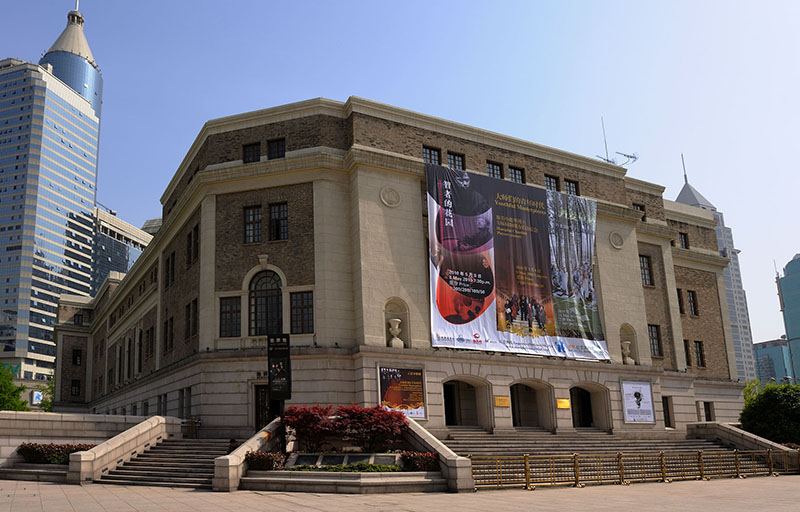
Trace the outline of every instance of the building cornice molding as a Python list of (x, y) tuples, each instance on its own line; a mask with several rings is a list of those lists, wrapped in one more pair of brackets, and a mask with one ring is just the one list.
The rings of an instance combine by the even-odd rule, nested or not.
[(687, 264), (699, 267), (710, 267), (716, 269), (724, 269), (730, 261), (730, 259), (716, 254), (711, 254), (689, 249), (685, 249), (678, 247), (671, 247), (673, 262), (677, 267), (681, 263)]
[(629, 176), (625, 176), (624, 179), (626, 189), (630, 190), (658, 196), (661, 197), (666, 189), (664, 186), (642, 180)]
[(637, 224), (641, 222), (642, 214), (641, 212), (613, 203), (606, 202), (601, 200), (597, 200), (597, 216), (600, 217), (611, 218), (628, 222), (633, 224)]

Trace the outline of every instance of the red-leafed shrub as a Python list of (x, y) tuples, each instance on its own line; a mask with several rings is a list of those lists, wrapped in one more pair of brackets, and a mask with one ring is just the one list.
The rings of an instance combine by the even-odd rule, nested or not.
[(365, 408), (354, 405), (340, 406), (336, 411), (336, 417), (333, 421), (336, 432), (340, 434), (343, 440), (353, 442), (365, 452), (379, 452), (387, 450), (393, 445), (402, 441), (402, 435), (408, 429), (408, 424), (404, 415), (400, 412), (387, 410), (379, 406)]
[(284, 454), (279, 452), (262, 452), (248, 451), (245, 456), (245, 460), (248, 465), (248, 469), (255, 470), (283, 470), (285, 461), (286, 458)]
[(437, 455), (432, 452), (402, 451), (401, 455), (401, 459), (403, 463), (403, 469), (406, 471), (439, 471), (440, 469)]
[(69, 454), (76, 452), (89, 450), (97, 445), (91, 444), (52, 444), (22, 443), (17, 449), (17, 451), (27, 463), (40, 464), (69, 464)]
[(317, 405), (308, 407), (290, 406), (285, 411), (282, 420), (285, 425), (294, 429), (297, 439), (303, 450), (310, 452), (317, 452), (321, 450), (324, 441), (326, 437), (333, 432), (332, 427), (332, 422), (328, 419), (332, 411), (332, 406), (321, 406)]

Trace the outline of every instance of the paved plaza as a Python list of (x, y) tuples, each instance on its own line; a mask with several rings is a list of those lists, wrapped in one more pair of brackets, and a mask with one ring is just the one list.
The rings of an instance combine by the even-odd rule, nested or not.
[(515, 510), (566, 511), (626, 511), (737, 512), (766, 510), (776, 512), (800, 510), (800, 475), (773, 478), (723, 479), (705, 482), (689, 481), (684, 482), (636, 484), (628, 486), (605, 485), (582, 488), (541, 488), (534, 491), (515, 490), (483, 491), (462, 494), (430, 493), (355, 495), (242, 491), (231, 493), (150, 487), (134, 487), (94, 484), (85, 486), (0, 480), (0, 512), (17, 511), (75, 512), (182, 511), (230, 511), (235, 512), (258, 511), (365, 511), (502, 512)]

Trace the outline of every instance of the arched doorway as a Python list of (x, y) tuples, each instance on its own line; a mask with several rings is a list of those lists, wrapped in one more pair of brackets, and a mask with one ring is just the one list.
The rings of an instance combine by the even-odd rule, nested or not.
[(607, 389), (599, 384), (587, 383), (574, 386), (570, 389), (570, 397), (573, 427), (578, 428), (596, 428), (601, 430), (610, 431), (612, 428), (609, 405), (609, 394)]
[(446, 427), (460, 427), (477, 426), (487, 429), (491, 428), (491, 422), (489, 404), (489, 385), (477, 379), (464, 380), (453, 379), (443, 383), (443, 399), (445, 422)]
[(553, 431), (555, 423), (552, 398), (553, 394), (551, 386), (540, 382), (525, 382), (511, 385), (510, 392), (512, 419), (513, 426), (517, 428), (542, 428)]

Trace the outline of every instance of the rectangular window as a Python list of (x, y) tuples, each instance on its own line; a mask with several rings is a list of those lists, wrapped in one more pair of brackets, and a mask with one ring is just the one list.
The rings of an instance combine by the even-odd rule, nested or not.
[(699, 315), (699, 310), (696, 292), (691, 290), (687, 290), (687, 296), (690, 315), (697, 316)]
[(662, 394), (662, 407), (664, 415), (664, 422), (666, 428), (674, 428), (674, 423), (672, 401), (672, 397), (664, 396)]
[(692, 361), (690, 344), (689, 340), (683, 339), (686, 362), (687, 367), (692, 365), (691, 362)]
[(256, 243), (261, 242), (261, 228), (262, 212), (260, 204), (259, 206), (250, 206), (244, 208), (244, 243)]
[(241, 329), (241, 301), (240, 297), (222, 297), (220, 300), (220, 337), (239, 337)]
[(680, 314), (684, 314), (685, 312), (684, 304), (683, 299), (683, 293), (682, 289), (678, 288), (677, 291), (677, 296), (679, 311)]
[(525, 183), (524, 170), (521, 168), (510, 166), (509, 165), (508, 170), (509, 178), (512, 182), (521, 183)]
[(465, 170), (465, 162), (464, 155), (460, 154), (452, 153), (448, 152), (448, 167), (449, 167), (455, 170)]
[(136, 352), (137, 356), (137, 361), (136, 372), (140, 374), (142, 370), (143, 356), (143, 337), (144, 331), (139, 328), (138, 335), (138, 339)]
[(184, 339), (187, 340), (191, 337), (191, 328), (192, 324), (191, 311), (191, 303), (187, 303), (185, 306), (185, 323), (184, 327), (185, 331), (184, 334), (185, 334)]
[(251, 143), (243, 146), (243, 163), (257, 162), (260, 160), (261, 148), (260, 143)]
[(441, 153), (439, 149), (423, 146), (423, 159), (424, 163), (428, 163), (437, 165), (441, 165)]
[(73, 318), (74, 324), (75, 325), (82, 325), (83, 323), (83, 314), (75, 314)]
[(697, 367), (706, 367), (705, 361), (705, 357), (703, 343), (702, 341), (694, 341), (695, 357)]
[(680, 247), (684, 249), (689, 249), (689, 245), (688, 234), (686, 233), (679, 233), (679, 237)]
[(502, 164), (494, 162), (488, 161), (487, 160), (486, 169), (488, 176), (498, 179), (503, 179), (502, 168)]
[(648, 324), (648, 331), (651, 354), (653, 356), (659, 357), (663, 357), (663, 353), (662, 348), (660, 332), (660, 326), (656, 325)]
[(163, 349), (164, 353), (172, 352), (174, 341), (174, 317), (170, 317), (169, 319), (164, 322), (164, 345)]
[(564, 189), (565, 193), (573, 195), (579, 195), (579, 186), (577, 181), (575, 181), (564, 179)]
[(275, 139), (268, 141), (268, 159), (270, 160), (285, 157), (285, 138), (281, 138), (279, 139)]
[(194, 336), (198, 334), (199, 325), (198, 308), (198, 300), (196, 297), (191, 303), (191, 312), (190, 310), (191, 316), (191, 335)]
[(558, 191), (560, 190), (559, 182), (559, 178), (554, 176), (549, 175), (545, 175), (545, 184), (547, 190)]
[(193, 229), (193, 235), (192, 258), (192, 262), (196, 261), (199, 257), (199, 224), (196, 224)]
[(291, 334), (314, 333), (313, 310), (313, 292), (298, 292), (290, 294), (291, 310)]
[(73, 349), (72, 352), (72, 361), (73, 365), (80, 366), (82, 363), (82, 350), (80, 349)]
[(81, 384), (80, 380), (74, 379), (72, 380), (71, 381), (71, 385), (70, 392), (71, 396), (79, 396), (80, 394), (80, 390)]
[(155, 332), (154, 327), (150, 327), (147, 332), (147, 347), (148, 357), (152, 357), (155, 352)]
[(271, 241), (288, 239), (288, 207), (287, 203), (269, 204), (270, 212), (270, 217), (269, 221), (270, 231), (269, 236)]
[(639, 255), (640, 262), (640, 266), (642, 282), (644, 285), (653, 286), (653, 281), (652, 274), (651, 259), (649, 256), (643, 255)]
[(149, 401), (145, 400), (142, 404), (142, 415), (144, 416), (148, 416), (149, 414)]
[(192, 241), (193, 236), (193, 232), (189, 231), (186, 236), (186, 253), (185, 255), (186, 267), (189, 267), (193, 261), (192, 257), (193, 239)]

